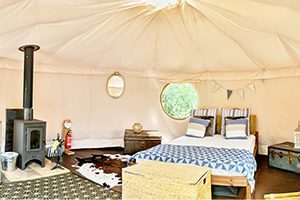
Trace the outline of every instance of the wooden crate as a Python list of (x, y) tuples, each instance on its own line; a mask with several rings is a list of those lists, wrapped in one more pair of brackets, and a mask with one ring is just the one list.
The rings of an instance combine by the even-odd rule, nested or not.
[(122, 177), (123, 181), (122, 188), (122, 200), (131, 199), (189, 199), (193, 200), (204, 199), (211, 199), (211, 173), (209, 168), (191, 165), (160, 162), (148, 160), (124, 169), (123, 170)]
[(140, 133), (134, 133), (131, 129), (127, 129), (125, 130), (124, 141), (124, 153), (129, 154), (133, 154), (139, 151), (145, 150), (155, 146), (161, 144), (161, 140), (162, 138), (160, 132), (158, 131), (144, 130)]
[(278, 168), (298, 173), (300, 173), (300, 159), (299, 161), (300, 155), (300, 149), (298, 149), (294, 148), (294, 143), (288, 142), (284, 142), (282, 143), (270, 146), (268, 148), (269, 165)]

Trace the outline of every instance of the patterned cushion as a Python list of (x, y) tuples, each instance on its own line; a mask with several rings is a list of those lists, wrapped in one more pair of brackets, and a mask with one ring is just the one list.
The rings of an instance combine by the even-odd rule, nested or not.
[(205, 136), (213, 136), (214, 134), (213, 129), (214, 117), (195, 117), (198, 118), (206, 120), (209, 120), (210, 122), (206, 129)]
[(198, 109), (192, 110), (191, 115), (193, 117), (198, 117), (196, 118), (203, 117), (213, 117), (212, 131), (212, 135), (216, 133), (216, 129), (217, 113), (217, 109), (213, 108), (209, 108), (211, 109)]
[(222, 111), (222, 120), (221, 135), (225, 136), (225, 118), (228, 117), (246, 117), (244, 118), (248, 119), (247, 124), (247, 135), (250, 135), (250, 124), (249, 126), (250, 119), (249, 121), (250, 115), (250, 108), (241, 108), (243, 109), (235, 108), (223, 108)]
[(206, 128), (209, 125), (210, 121), (208, 120), (194, 118), (190, 118), (188, 127), (186, 132), (186, 136), (197, 137), (203, 137), (205, 136)]
[(246, 133), (248, 120), (247, 118), (235, 119), (230, 119), (226, 118), (225, 121), (225, 135), (224, 135), (226, 139), (247, 139), (247, 131)]

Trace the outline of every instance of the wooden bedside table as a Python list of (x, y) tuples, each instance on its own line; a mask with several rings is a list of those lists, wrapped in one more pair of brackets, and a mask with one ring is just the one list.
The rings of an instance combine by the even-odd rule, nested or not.
[(300, 173), (300, 149), (298, 149), (294, 148), (294, 143), (290, 142), (283, 142), (283, 143), (272, 145), (268, 147), (268, 149), (269, 165), (278, 168), (298, 173)]
[(162, 139), (160, 132), (156, 130), (144, 130), (140, 133), (134, 133), (133, 130), (129, 129), (127, 129), (125, 130), (124, 141), (124, 153), (129, 154), (133, 154), (139, 151), (145, 150), (160, 144)]

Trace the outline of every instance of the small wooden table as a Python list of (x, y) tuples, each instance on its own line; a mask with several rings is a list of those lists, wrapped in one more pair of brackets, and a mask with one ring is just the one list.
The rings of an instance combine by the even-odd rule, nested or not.
[(135, 153), (139, 151), (145, 150), (160, 144), (162, 139), (160, 132), (156, 130), (144, 130), (140, 133), (134, 133), (133, 130), (129, 129), (127, 129), (125, 130), (124, 141), (124, 153), (128, 154), (132, 154)]

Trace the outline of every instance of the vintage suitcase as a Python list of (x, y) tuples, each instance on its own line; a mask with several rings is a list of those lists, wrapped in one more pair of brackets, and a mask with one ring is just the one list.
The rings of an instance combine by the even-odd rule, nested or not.
[(268, 148), (269, 165), (278, 168), (298, 173), (300, 173), (300, 149), (298, 149), (294, 148), (294, 143), (289, 142), (285, 142), (283, 143), (282, 143), (270, 146)]

